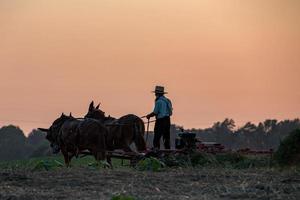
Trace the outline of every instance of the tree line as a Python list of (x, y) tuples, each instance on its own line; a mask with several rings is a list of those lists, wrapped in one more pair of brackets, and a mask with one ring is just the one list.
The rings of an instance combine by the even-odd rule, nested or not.
[(34, 157), (49, 155), (51, 154), (48, 141), (45, 138), (46, 134), (38, 130), (34, 130), (26, 137), (23, 131), (19, 127), (12, 125), (8, 125), (10, 126), (5, 126), (0, 129), (0, 160), (9, 160), (24, 159)]
[(238, 128), (237, 128), (234, 119), (226, 119), (223, 121), (214, 123), (212, 127), (204, 129), (194, 129), (188, 130), (196, 133), (198, 138), (203, 141), (210, 141), (220, 143), (224, 145), (227, 149), (231, 149), (235, 150), (248, 148), (252, 150), (267, 150), (271, 149), (275, 150), (278, 148), (281, 141), (294, 130), (300, 128), (300, 121), (299, 119), (279, 121), (275, 119), (268, 119), (263, 122), (261, 122), (257, 125), (253, 123), (249, 122)]

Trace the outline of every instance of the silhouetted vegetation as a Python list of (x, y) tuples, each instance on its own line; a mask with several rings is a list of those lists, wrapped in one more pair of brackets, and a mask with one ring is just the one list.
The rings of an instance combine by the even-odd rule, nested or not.
[(11, 125), (8, 126), (5, 126), (0, 129), (0, 160), (12, 160), (28, 158), (36, 156), (48, 155), (49, 149), (49, 143), (45, 139), (45, 135), (42, 131), (34, 130), (29, 134), (29, 137), (25, 137), (23, 131), (18, 127)]
[(294, 131), (282, 141), (277, 151), (274, 156), (275, 160), (279, 163), (278, 164), (282, 166), (287, 165), (299, 165), (300, 163), (300, 129), (298, 129)]
[(27, 140), (22, 131), (20, 128), (10, 125), (11, 126), (6, 126), (1, 128), (0, 131), (0, 156), (1, 160), (5, 160), (20, 159), (24, 158), (30, 149), (30, 147), (27, 143)]
[(261, 168), (270, 167), (272, 161), (270, 156), (256, 156), (244, 155), (237, 153), (212, 154), (200, 152), (196, 152), (186, 155), (170, 155), (165, 157), (161, 160), (165, 166), (170, 167), (216, 167), (229, 168), (240, 169), (257, 168)]
[(226, 119), (222, 122), (216, 122), (211, 128), (203, 129), (195, 129), (189, 130), (196, 133), (198, 138), (203, 141), (208, 141), (220, 143), (224, 145), (228, 149), (243, 149), (248, 148), (254, 150), (267, 150), (272, 149), (276, 150), (279, 146), (280, 142), (293, 131), (300, 128), (300, 119), (278, 121), (274, 119), (268, 119), (256, 125), (250, 122), (248, 122), (240, 128), (237, 128), (233, 119)]

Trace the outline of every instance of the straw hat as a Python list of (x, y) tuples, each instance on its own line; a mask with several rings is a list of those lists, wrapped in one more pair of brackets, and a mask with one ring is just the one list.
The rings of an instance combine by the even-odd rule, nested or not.
[(162, 86), (156, 86), (154, 91), (152, 91), (153, 93), (160, 94), (166, 94), (168, 93), (164, 91), (164, 87)]

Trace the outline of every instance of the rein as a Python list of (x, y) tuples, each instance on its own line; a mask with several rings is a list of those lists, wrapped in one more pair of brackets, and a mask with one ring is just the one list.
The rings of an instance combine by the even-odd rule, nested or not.
[[(133, 125), (136, 123), (129, 123), (123, 124), (119, 123), (116, 123), (112, 124), (106, 124), (104, 125), (111, 126), (124, 126)], [(157, 121), (155, 120), (151, 120), (153, 121), (144, 122), (142, 123), (147, 124), (152, 123)]]
[[(118, 123), (112, 123), (110, 124), (104, 124), (107, 126), (124, 126), (133, 125), (136, 123), (122, 123), (124, 124)], [(149, 121), (149, 120), (146, 122), (143, 121), (143, 123), (149, 125), (149, 123), (152, 123), (157, 121), (155, 120)], [(94, 118), (74, 118), (80, 120), (88, 119), (92, 119)], [(97, 120), (97, 119), (93, 119), (95, 120)], [(145, 117), (140, 117), (143, 118)]]

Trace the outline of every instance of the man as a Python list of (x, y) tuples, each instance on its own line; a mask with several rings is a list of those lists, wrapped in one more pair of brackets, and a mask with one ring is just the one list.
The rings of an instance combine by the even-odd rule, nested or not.
[(163, 140), (165, 149), (170, 149), (170, 116), (172, 116), (172, 110), (173, 112), (172, 104), (170, 100), (163, 95), (166, 94), (166, 93), (163, 86), (156, 86), (155, 91), (152, 92), (154, 92), (156, 97), (155, 102), (155, 106), (153, 112), (147, 115), (147, 119), (151, 119), (150, 118), (155, 116), (156, 117), (156, 121), (154, 129), (154, 136), (153, 145), (154, 149), (160, 149), (160, 138), (163, 137)]

